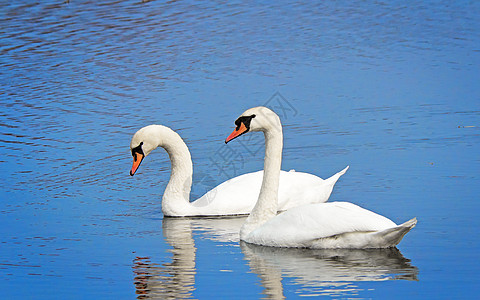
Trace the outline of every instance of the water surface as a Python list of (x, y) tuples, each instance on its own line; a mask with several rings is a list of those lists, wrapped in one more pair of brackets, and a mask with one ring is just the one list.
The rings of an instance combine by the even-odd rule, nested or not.
[[(0, 295), (4, 298), (212, 298), (276, 298), (320, 295), (338, 298), (474, 298), (478, 293), (477, 274), (480, 249), (478, 229), (480, 88), (480, 4), (472, 1), (424, 1), (420, 3), (328, 1), (318, 4), (267, 3), (234, 3), (139, 1), (49, 1), (26, 3), (9, 1), (0, 7), (0, 100), (0, 166), (2, 170), (0, 212)], [(187, 141), (194, 163), (193, 199), (228, 178), (262, 168), (263, 150), (262, 136), (253, 134), (226, 146), (223, 141), (244, 109), (264, 104), (278, 112), (284, 125), (283, 168), (313, 173), (325, 178), (350, 164), (350, 169), (339, 181), (330, 200), (351, 201), (400, 223), (417, 216), (419, 223), (394, 250), (322, 251), (265, 248), (239, 243), (237, 234), (243, 218), (197, 219), (167, 219), (161, 214), (161, 197), (171, 171), (168, 156), (160, 148), (145, 160), (135, 178), (128, 175), (131, 164), (129, 141), (135, 130), (152, 123), (170, 126)]]

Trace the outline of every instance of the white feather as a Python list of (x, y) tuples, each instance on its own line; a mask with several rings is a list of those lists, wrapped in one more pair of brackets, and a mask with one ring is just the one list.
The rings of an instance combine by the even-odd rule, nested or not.
[[(240, 230), (240, 239), (247, 242), (260, 245), (278, 247), (336, 248), (381, 248), (392, 247), (398, 244), (406, 233), (417, 224), (416, 218), (398, 226), (387, 218), (353, 204), (345, 202), (321, 203), (309, 204), (292, 208), (276, 216), (277, 207), (278, 189), (283, 140), (281, 124), (277, 115), (265, 106), (248, 109), (242, 116), (250, 116), (255, 115), (250, 124), (250, 131), (264, 131), (266, 143), (263, 181), (259, 197), (256, 205)], [(300, 198), (301, 194), (296, 194)]]
[[(178, 134), (169, 128), (161, 125), (150, 125), (141, 129), (133, 136), (130, 147), (134, 149), (142, 143), (142, 149), (146, 156), (158, 147), (163, 147), (169, 155), (172, 166), (171, 176), (164, 193), (162, 201), (162, 210), (165, 216), (208, 216), (231, 215), (241, 215), (250, 213), (255, 204), (259, 194), (263, 176), (263, 171), (255, 172), (241, 175), (224, 182), (208, 192), (196, 201), (190, 202), (190, 192), (192, 183), (193, 169), (190, 153), (187, 146)], [(338, 178), (348, 170), (348, 167), (326, 180), (311, 174), (299, 172), (289, 172), (281, 171), (280, 177), (279, 198), (278, 210), (282, 211), (296, 206), (311, 203), (318, 203), (327, 201)]]

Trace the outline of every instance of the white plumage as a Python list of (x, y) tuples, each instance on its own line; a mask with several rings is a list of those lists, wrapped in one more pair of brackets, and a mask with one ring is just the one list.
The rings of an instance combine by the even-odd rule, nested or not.
[(251, 232), (244, 240), (249, 243), (279, 247), (299, 247), (323, 249), (328, 248), (383, 248), (392, 247), (399, 243), (404, 234), (408, 232), (417, 223), (415, 218), (399, 226), (387, 218), (348, 202), (331, 202), (306, 205), (290, 209), (269, 220)]
[[(196, 201), (189, 201), (192, 182), (193, 168), (190, 153), (187, 146), (179, 135), (170, 128), (160, 125), (149, 125), (136, 132), (132, 139), (130, 147), (134, 156), (134, 166), (131, 173), (133, 175), (143, 159), (152, 151), (158, 147), (164, 148), (169, 155), (172, 167), (171, 176), (164, 193), (162, 201), (162, 210), (165, 216), (206, 216), (239, 215), (250, 213), (258, 198), (263, 176), (263, 171), (255, 172), (241, 175), (224, 182), (208, 192)], [(278, 210), (282, 211), (296, 206), (311, 203), (318, 203), (327, 201), (338, 178), (347, 171), (348, 167), (325, 180), (312, 174), (293, 171), (289, 172), (281, 171), (280, 177), (279, 198)], [(136, 155), (141, 158), (136, 159)]]
[[(264, 132), (266, 142), (264, 170), (264, 176), (260, 193), (257, 203), (240, 230), (240, 239), (246, 242), (260, 245), (278, 247), (337, 248), (383, 248), (392, 247), (398, 244), (406, 233), (416, 225), (416, 218), (397, 226), (394, 222), (382, 216), (353, 204), (345, 202), (319, 203), (297, 206), (277, 215), (278, 188), (280, 173), (283, 138), (281, 123), (277, 115), (269, 109), (264, 107), (256, 107), (245, 111), (236, 122), (238, 128), (226, 139), (229, 141), (243, 133), (251, 131), (260, 131)], [(248, 119), (248, 123), (241, 126), (237, 122)]]

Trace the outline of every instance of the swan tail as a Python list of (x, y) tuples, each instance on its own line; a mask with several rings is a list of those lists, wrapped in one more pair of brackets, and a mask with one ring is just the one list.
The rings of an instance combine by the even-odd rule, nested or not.
[(341, 176), (345, 174), (345, 173), (349, 168), (349, 166), (347, 166), (347, 167), (330, 177), (325, 180), (326, 182), (331, 184), (333, 186), (338, 180)]
[(400, 242), (405, 235), (407, 233), (417, 224), (417, 220), (418, 219), (414, 218), (406, 222), (395, 227), (391, 228), (378, 232), (374, 233), (375, 239), (381, 243), (385, 247), (393, 247), (400, 243)]

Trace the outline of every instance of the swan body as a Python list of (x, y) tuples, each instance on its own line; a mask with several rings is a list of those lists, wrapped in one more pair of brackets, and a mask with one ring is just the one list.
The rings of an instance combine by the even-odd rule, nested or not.
[[(217, 216), (249, 214), (254, 206), (259, 194), (263, 176), (263, 171), (255, 172), (241, 175), (224, 182), (208, 192), (196, 201), (189, 201), (192, 182), (193, 168), (190, 153), (187, 146), (179, 135), (168, 127), (160, 125), (150, 125), (141, 129), (133, 136), (130, 146), (134, 160), (133, 166), (130, 174), (133, 176), (144, 158), (152, 151), (158, 147), (164, 148), (169, 155), (172, 167), (171, 176), (164, 193), (162, 201), (162, 210), (165, 216)], [(282, 211), (300, 205), (327, 201), (338, 178), (346, 172), (347, 168), (324, 180), (317, 176), (307, 173), (291, 171), (290, 172), (280, 171), (278, 211)]]
[(301, 247), (321, 249), (334, 248), (384, 248), (393, 247), (399, 243), (405, 234), (415, 226), (417, 222), (416, 217), (398, 226), (387, 218), (353, 204), (345, 202), (317, 203), (303, 205), (292, 208), (277, 215), (278, 191), (281, 163), (281, 156), (283, 144), (283, 136), (280, 120), (274, 112), (264, 107), (256, 107), (248, 110), (239, 117), (236, 122), (237, 127), (226, 140), (227, 142), (249, 131), (262, 131), (265, 137), (266, 151), (263, 180), (257, 203), (240, 230), (240, 239), (246, 242), (260, 245), (278, 247)]
[(414, 227), (417, 222), (415, 218), (403, 224), (397, 226), (394, 222), (387, 218), (348, 202), (331, 202), (306, 205), (290, 209), (269, 220), (259, 227), (253, 230), (242, 239), (247, 242), (260, 245), (278, 247), (295, 247), (320, 249), (349, 248), (361, 249), (366, 248), (387, 248), (396, 246), (410, 229)]

